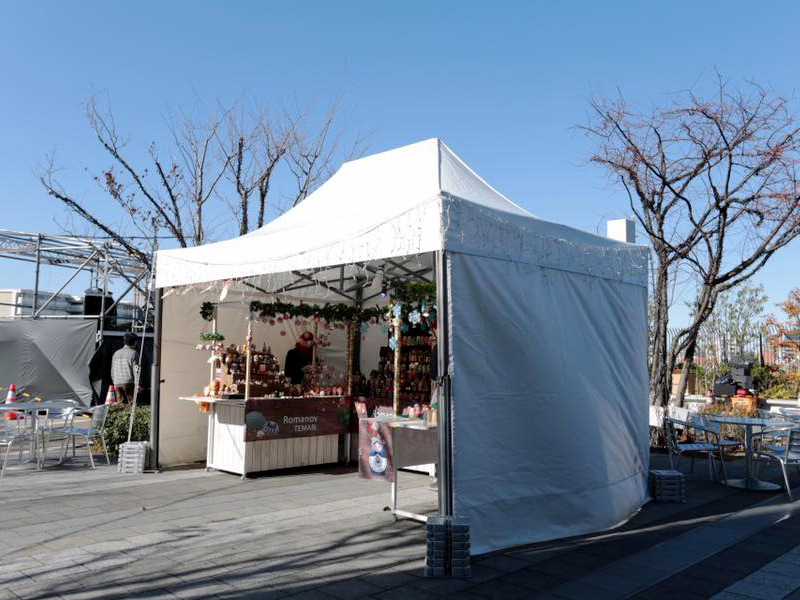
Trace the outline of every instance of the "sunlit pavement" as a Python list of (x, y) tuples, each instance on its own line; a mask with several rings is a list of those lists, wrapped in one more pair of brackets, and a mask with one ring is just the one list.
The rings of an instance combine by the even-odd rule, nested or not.
[[(229, 474), (194, 469), (125, 476), (99, 458), (97, 471), (87, 469), (87, 456), (79, 454), (65, 466), (40, 470), (12, 466), (0, 484), (0, 545), (3, 549), (3, 568), (0, 572), (0, 598), (59, 598), (205, 597), (226, 598), (426, 598), (448, 596), (463, 598), (794, 598), (800, 584), (800, 516), (783, 494), (739, 491), (709, 482), (706, 462), (697, 459), (694, 474), (687, 474), (687, 502), (683, 504), (648, 504), (629, 522), (613, 531), (473, 558), (471, 579), (424, 579), (424, 529), (418, 522), (396, 521), (383, 509), (389, 502), (389, 485), (360, 479), (351, 467), (291, 471), (245, 480)], [(434, 512), (437, 500), (426, 476), (402, 473), (400, 502), (415, 512)], [(779, 471), (762, 467), (761, 477), (778, 482)], [(741, 471), (741, 460), (727, 463), (732, 477)], [(665, 455), (653, 454), (653, 467), (665, 467)], [(688, 472), (688, 459), (680, 467)]]

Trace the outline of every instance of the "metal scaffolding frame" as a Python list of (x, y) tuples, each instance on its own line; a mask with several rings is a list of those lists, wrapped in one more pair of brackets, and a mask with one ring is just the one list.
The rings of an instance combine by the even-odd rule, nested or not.
[[(80, 273), (88, 271), (93, 284), (103, 292), (98, 316), (88, 315), (79, 318), (96, 318), (98, 322), (98, 342), (102, 340), (105, 317), (134, 289), (138, 290), (147, 303), (149, 295), (142, 285), (150, 271), (149, 266), (131, 256), (123, 246), (107, 237), (91, 237), (23, 232), (0, 229), (0, 257), (34, 264), (34, 288), (31, 314), (23, 318), (47, 318), (42, 312)], [(72, 273), (42, 305), (38, 306), (40, 270), (43, 265), (73, 269)], [(128, 286), (111, 305), (105, 306), (110, 284), (116, 279), (124, 281)], [(144, 332), (149, 324), (134, 320), (133, 327)], [(54, 318), (70, 318), (68, 315)]]

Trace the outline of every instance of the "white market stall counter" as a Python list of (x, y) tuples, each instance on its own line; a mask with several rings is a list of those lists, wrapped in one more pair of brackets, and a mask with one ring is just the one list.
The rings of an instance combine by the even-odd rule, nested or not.
[(263, 397), (243, 399), (192, 396), (179, 399), (197, 403), (208, 415), (207, 469), (214, 469), (239, 474), (244, 477), (251, 473), (296, 467), (334, 463), (339, 460), (339, 436), (350, 432), (351, 398), (342, 396), (296, 397)]

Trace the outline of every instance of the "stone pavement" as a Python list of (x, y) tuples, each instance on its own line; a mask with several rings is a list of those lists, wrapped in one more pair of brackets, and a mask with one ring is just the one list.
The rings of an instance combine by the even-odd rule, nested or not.
[[(390, 498), (387, 484), (359, 479), (351, 468), (337, 467), (291, 471), (245, 480), (233, 475), (198, 469), (139, 475), (118, 475), (113, 467), (102, 466), (91, 472), (79, 456), (65, 468), (39, 471), (11, 469), (0, 483), (1, 555), (0, 598), (136, 598), (140, 597), (289, 598), (562, 598), (674, 598), (765, 599), (800, 598), (800, 505), (787, 504), (785, 495), (733, 490), (708, 481), (705, 462), (698, 459), (695, 474), (688, 476), (686, 504), (648, 504), (629, 522), (611, 531), (520, 548), (473, 559), (473, 576), (466, 580), (423, 579), (424, 529), (417, 522), (395, 521), (384, 509)], [(402, 507), (421, 512), (434, 512), (437, 500), (425, 476), (402, 473), (400, 499)], [(762, 468), (761, 477), (778, 481), (778, 470)], [(655, 454), (653, 467), (664, 467), (665, 456)], [(740, 465), (727, 463), (734, 477)]]

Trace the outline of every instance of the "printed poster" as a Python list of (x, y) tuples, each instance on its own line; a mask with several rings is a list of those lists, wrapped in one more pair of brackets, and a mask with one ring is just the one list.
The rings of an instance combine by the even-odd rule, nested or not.
[(362, 478), (385, 481), (390, 483), (394, 482), (394, 473), (392, 461), (392, 431), (387, 422), (381, 423), (374, 419), (359, 419), (359, 474)]

